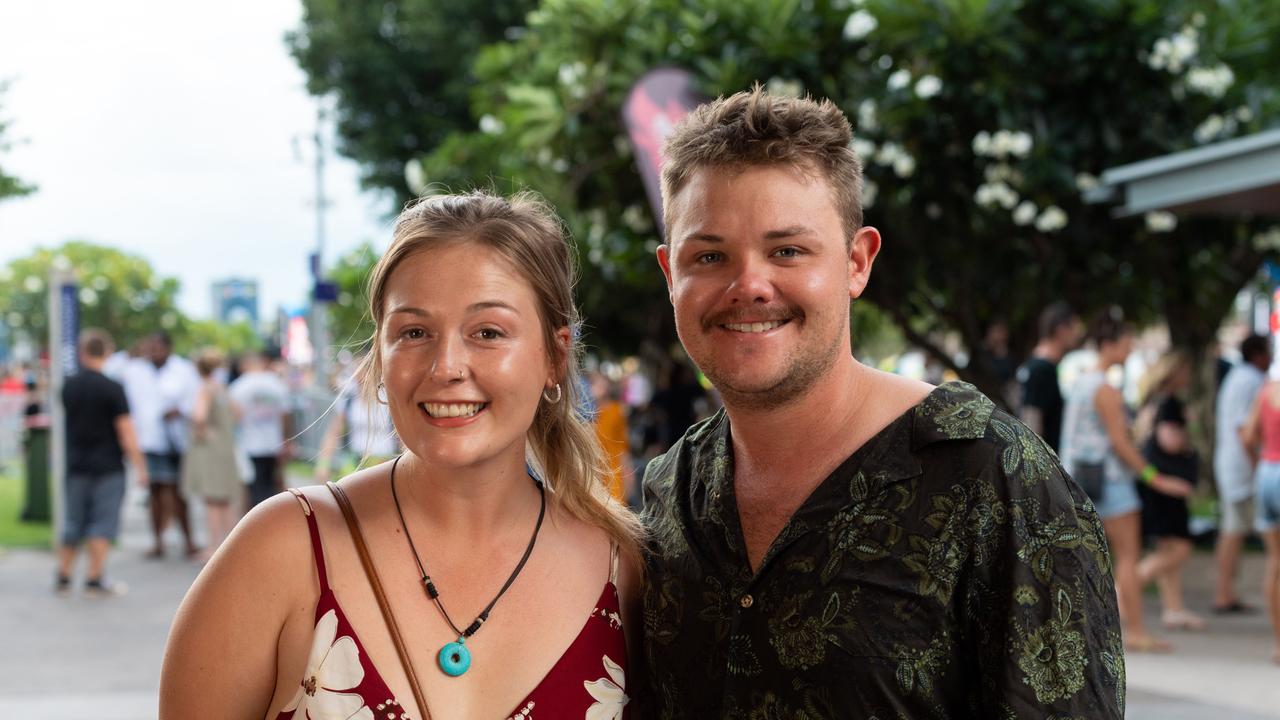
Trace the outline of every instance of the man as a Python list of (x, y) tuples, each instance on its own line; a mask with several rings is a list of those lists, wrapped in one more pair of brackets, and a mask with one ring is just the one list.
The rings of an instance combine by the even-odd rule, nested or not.
[(147, 469), (137, 442), (123, 386), (105, 376), (102, 371), (112, 344), (109, 336), (100, 330), (86, 329), (79, 338), (79, 371), (67, 380), (62, 389), (62, 400), (65, 410), (67, 452), (65, 487), (65, 522), (58, 555), (58, 570), (55, 588), (60, 595), (69, 592), (74, 565), (82, 544), (88, 547), (89, 564), (85, 593), (92, 596), (120, 595), (126, 590), (123, 583), (106, 581), (104, 573), (110, 547), (118, 535), (120, 513), (125, 494), (123, 455), (127, 454), (141, 484), (147, 483)]
[(172, 355), (172, 342), (167, 333), (157, 332), (147, 339), (142, 357), (129, 364), (125, 372), (125, 386), (136, 419), (140, 446), (146, 457), (149, 479), (149, 500), (154, 546), (146, 556), (155, 559), (164, 556), (163, 534), (171, 517), (176, 517), (184, 537), (187, 557), (194, 559), (199, 553), (192, 536), (187, 505), (179, 486), (181, 460), (187, 444), (188, 425), (200, 381), (193, 365), (183, 358)]
[(1039, 339), (1030, 358), (1019, 368), (1017, 376), (1021, 391), (1019, 417), (1030, 429), (1041, 437), (1056, 453), (1059, 449), (1062, 419), (1065, 405), (1058, 377), (1058, 365), (1064, 355), (1078, 344), (1081, 333), (1081, 321), (1066, 302), (1056, 302), (1046, 307), (1039, 317)]
[(249, 507), (251, 508), (284, 488), (281, 480), (283, 464), (288, 458), (286, 438), (290, 435), (288, 389), (279, 376), (268, 368), (266, 356), (260, 352), (251, 352), (241, 360), (242, 373), (229, 387), (230, 398), (239, 410), (240, 418), (239, 444), (253, 465), (253, 479), (249, 487)]
[(1107, 550), (1100, 523), (1085, 495), (1066, 478), (1046, 444), (970, 386), (956, 383), (937, 388), (862, 366), (852, 358), (848, 304), (863, 293), (881, 243), (877, 230), (861, 225), (861, 173), (848, 122), (832, 103), (769, 96), (758, 88), (697, 108), (668, 138), (662, 178), (667, 244), (658, 249), (683, 346), (723, 396), (725, 410), (694, 426), (646, 471), (644, 518), (652, 534), (644, 608), (651, 711), (659, 718), (921, 718), (1122, 717), (1123, 653)]
[(1241, 602), (1235, 588), (1235, 578), (1244, 537), (1253, 530), (1254, 516), (1253, 498), (1254, 488), (1253, 476), (1256, 459), (1250, 455), (1241, 432), (1254, 402), (1265, 381), (1272, 358), (1269, 342), (1264, 336), (1250, 335), (1240, 345), (1242, 359), (1226, 375), (1219, 390), (1216, 402), (1216, 436), (1214, 452), (1214, 470), (1221, 510), (1221, 518), (1216, 553), (1218, 571), (1214, 610), (1219, 614), (1249, 612), (1254, 608)]

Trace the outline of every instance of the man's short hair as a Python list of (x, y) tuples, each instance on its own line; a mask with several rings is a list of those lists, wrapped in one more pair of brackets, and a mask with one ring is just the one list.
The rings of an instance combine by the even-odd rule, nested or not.
[(78, 343), (79, 352), (89, 357), (96, 358), (104, 358), (114, 350), (114, 344), (110, 335), (102, 329), (89, 328), (81, 331)]
[(832, 101), (769, 95), (757, 84), (751, 91), (737, 93), (697, 107), (678, 124), (666, 141), (661, 179), (662, 200), (665, 208), (697, 169), (705, 167), (740, 169), (763, 166), (790, 166), (806, 173), (819, 172), (829, 184), (848, 239), (862, 226), (862, 166), (851, 146), (853, 135), (849, 120)]
[(1258, 334), (1254, 334), (1245, 338), (1241, 343), (1240, 350), (1243, 360), (1247, 362), (1252, 362), (1256, 358), (1265, 356), (1270, 353), (1270, 343), (1267, 337)]
[(1039, 339), (1045, 339), (1053, 336), (1059, 328), (1073, 324), (1076, 318), (1076, 314), (1070, 305), (1064, 301), (1059, 301), (1051, 304), (1044, 309), (1039, 317)]

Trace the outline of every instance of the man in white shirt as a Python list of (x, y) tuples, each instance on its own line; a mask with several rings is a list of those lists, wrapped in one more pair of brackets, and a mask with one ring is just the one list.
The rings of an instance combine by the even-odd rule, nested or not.
[(170, 517), (176, 517), (184, 537), (188, 557), (196, 557), (199, 551), (193, 542), (187, 505), (179, 486), (181, 462), (187, 446), (189, 421), (200, 382), (194, 366), (184, 358), (172, 355), (172, 340), (163, 330), (146, 339), (143, 356), (130, 363), (124, 373), (126, 391), (136, 424), (139, 444), (145, 456), (150, 483), (149, 503), (155, 545), (146, 557), (159, 559), (164, 553), (162, 538)]
[(1214, 456), (1214, 470), (1222, 515), (1216, 551), (1218, 573), (1214, 610), (1219, 613), (1247, 612), (1253, 609), (1240, 602), (1234, 585), (1243, 539), (1254, 527), (1254, 484), (1253, 477), (1256, 460), (1246, 447), (1241, 434), (1252, 406), (1265, 381), (1272, 358), (1268, 338), (1252, 334), (1241, 343), (1242, 360), (1229, 371), (1219, 388), (1216, 404), (1216, 436)]
[(268, 368), (266, 356), (259, 352), (247, 354), (242, 360), (242, 374), (229, 386), (229, 393), (232, 401), (240, 410), (239, 445), (249, 457), (253, 467), (253, 479), (249, 486), (249, 504), (250, 508), (284, 489), (280, 471), (288, 456), (286, 438), (289, 434), (289, 399), (288, 388), (280, 377)]

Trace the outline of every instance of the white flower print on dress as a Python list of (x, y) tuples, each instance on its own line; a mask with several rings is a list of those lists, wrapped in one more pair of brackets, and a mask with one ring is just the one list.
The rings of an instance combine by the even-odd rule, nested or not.
[(629, 700), (625, 692), (625, 673), (621, 667), (605, 655), (602, 659), (604, 667), (609, 677), (593, 681), (584, 681), (584, 686), (596, 702), (589, 707), (585, 715), (585, 720), (622, 720), (623, 711)]
[(338, 622), (335, 610), (330, 610), (321, 617), (316, 626), (311, 650), (301, 685), (297, 693), (283, 711), (294, 711), (294, 720), (373, 720), (374, 714), (358, 694), (342, 692), (357, 687), (363, 679), (364, 671), (360, 663), (359, 650), (353, 638), (349, 636), (337, 637)]

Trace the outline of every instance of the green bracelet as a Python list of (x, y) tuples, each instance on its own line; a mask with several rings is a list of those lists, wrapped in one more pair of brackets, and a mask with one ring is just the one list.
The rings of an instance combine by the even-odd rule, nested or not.
[(1154, 465), (1148, 464), (1141, 470), (1140, 477), (1143, 483), (1150, 484), (1154, 478), (1158, 475), (1158, 470)]

